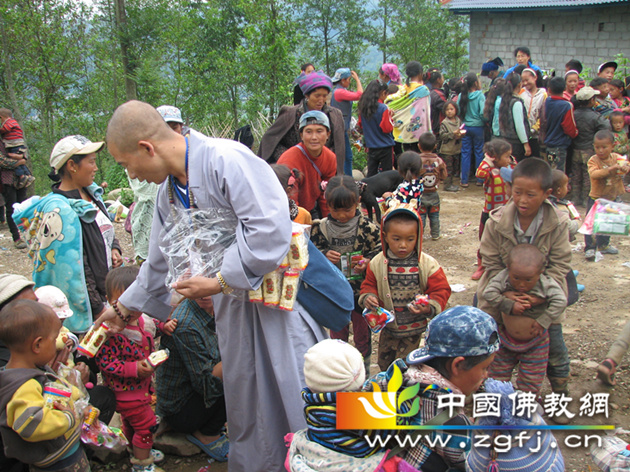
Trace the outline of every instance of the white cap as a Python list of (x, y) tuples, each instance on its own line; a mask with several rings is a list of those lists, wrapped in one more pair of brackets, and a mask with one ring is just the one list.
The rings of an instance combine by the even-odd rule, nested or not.
[(68, 136), (57, 142), (52, 151), (50, 158), (50, 166), (54, 168), (57, 172), (73, 155), (86, 155), (101, 151), (105, 144), (104, 142), (92, 142), (83, 136), (79, 135), (74, 135), (72, 136)]
[(0, 304), (3, 304), (26, 288), (34, 286), (34, 283), (23, 276), (12, 274), (0, 274)]
[(311, 347), (305, 354), (304, 372), (306, 384), (313, 393), (321, 393), (351, 391), (359, 391), (365, 380), (365, 370), (363, 357), (358, 350), (344, 341), (332, 339), (327, 339)]
[(65, 294), (58, 288), (51, 285), (39, 287), (35, 292), (39, 302), (52, 308), (57, 315), (59, 319), (65, 319), (71, 317), (74, 312), (70, 309), (68, 300)]
[(159, 107), (158, 106), (157, 110), (163, 118), (165, 122), (169, 123), (170, 122), (174, 122), (178, 123), (183, 124), (181, 112), (179, 108), (173, 106), (163, 105)]

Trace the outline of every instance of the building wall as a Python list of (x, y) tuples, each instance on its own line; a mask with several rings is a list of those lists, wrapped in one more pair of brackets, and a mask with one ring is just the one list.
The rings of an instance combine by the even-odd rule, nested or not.
[(630, 25), (627, 21), (630, 17), (630, 5), (590, 8), (580, 8), (573, 10), (552, 10), (497, 12), (472, 12), (470, 16), (470, 71), (481, 71), (481, 63), (498, 56), (502, 58), (507, 68), (516, 63), (513, 53), (516, 46), (526, 46), (530, 48), (533, 62), (543, 69), (554, 69), (564, 71), (564, 65), (571, 57), (580, 60), (585, 68), (591, 68), (594, 75), (599, 64), (608, 60), (612, 60), (617, 53), (623, 53), (626, 58), (630, 58)]

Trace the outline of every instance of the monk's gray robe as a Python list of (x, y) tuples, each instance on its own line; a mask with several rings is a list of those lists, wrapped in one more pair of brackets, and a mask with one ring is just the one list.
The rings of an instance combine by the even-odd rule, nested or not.
[[(229, 471), (281, 471), (286, 454), (283, 435), (306, 427), (300, 391), (304, 387), (303, 360), (306, 350), (327, 336), (325, 332), (296, 301), (295, 311), (287, 312), (243, 301), (219, 293), (214, 298), (217, 330), (222, 361), (230, 443)], [(288, 251), (291, 237), (291, 224), (286, 194), (268, 164), (235, 141), (208, 138), (192, 130), (189, 139), (189, 183), (198, 209), (217, 208), (233, 211), (237, 219), (235, 244), (226, 250), (220, 272), (229, 286), (236, 289), (249, 290), (260, 286), (263, 275), (277, 268)], [(165, 321), (171, 311), (169, 290), (164, 283), (169, 267), (159, 247), (160, 233), (170, 211), (167, 180), (160, 186), (154, 215), (148, 259), (142, 266), (137, 281), (119, 298), (123, 305)], [(176, 196), (175, 205), (182, 206)]]

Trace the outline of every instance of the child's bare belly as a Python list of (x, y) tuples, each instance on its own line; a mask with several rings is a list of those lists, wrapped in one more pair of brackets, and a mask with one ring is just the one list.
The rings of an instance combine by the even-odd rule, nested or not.
[(509, 336), (515, 340), (520, 341), (528, 341), (536, 337), (531, 335), (532, 325), (534, 321), (533, 319), (527, 316), (511, 315), (502, 313), (502, 318), (505, 329)]

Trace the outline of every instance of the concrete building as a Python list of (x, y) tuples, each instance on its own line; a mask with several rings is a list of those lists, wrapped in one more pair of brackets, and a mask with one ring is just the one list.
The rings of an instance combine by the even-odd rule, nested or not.
[[(482, 63), (497, 56), (501, 57), (505, 64), (504, 70), (516, 63), (513, 53), (516, 46), (529, 46), (533, 63), (545, 70), (553, 69), (564, 72), (564, 63), (573, 58), (580, 60), (585, 68), (591, 69), (591, 75), (595, 75), (599, 64), (613, 59), (620, 53), (630, 60), (630, 0), (441, 0), (443, 5), (454, 13), (470, 16), (470, 71), (480, 71)], [(624, 75), (630, 75), (630, 66)]]

